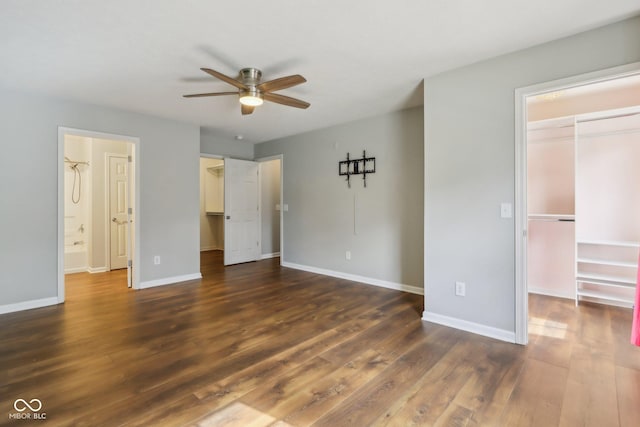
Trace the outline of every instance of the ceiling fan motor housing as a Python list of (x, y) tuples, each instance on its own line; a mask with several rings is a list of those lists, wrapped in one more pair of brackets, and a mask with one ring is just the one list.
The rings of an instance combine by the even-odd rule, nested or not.
[(239, 74), (239, 80), (243, 83), (248, 86), (256, 86), (261, 82), (262, 73), (259, 69), (253, 68), (243, 68)]

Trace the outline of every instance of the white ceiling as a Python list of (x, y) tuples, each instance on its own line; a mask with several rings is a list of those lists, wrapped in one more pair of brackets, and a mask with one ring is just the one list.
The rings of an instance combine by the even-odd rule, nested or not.
[[(207, 0), (2, 0), (0, 6), (0, 86), (125, 109), (198, 124), (223, 139), (233, 140), (234, 135), (244, 135), (243, 143), (256, 143), (422, 104), (421, 79), (450, 69), (608, 24), (640, 13), (639, 0), (429, 0), (305, 0), (249, 0), (230, 2)], [(278, 92), (311, 102), (306, 111), (267, 102), (250, 116), (242, 116), (235, 96), (185, 99), (182, 94), (235, 90), (230, 86), (199, 71), (205, 66), (235, 77), (241, 67), (261, 68), (264, 81), (298, 72), (307, 78), (308, 83)]]

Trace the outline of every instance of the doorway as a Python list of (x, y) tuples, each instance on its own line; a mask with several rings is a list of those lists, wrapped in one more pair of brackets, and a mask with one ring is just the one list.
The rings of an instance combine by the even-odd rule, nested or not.
[[(256, 162), (224, 158), (216, 155), (201, 154), (200, 161), (200, 252), (205, 256), (227, 264), (273, 258), (282, 258), (283, 217), (282, 212), (287, 210), (287, 206), (281, 203), (283, 190), (282, 155), (260, 159)], [(243, 235), (244, 240), (251, 241), (251, 249), (249, 244), (238, 246), (246, 249), (233, 260), (223, 261), (225, 249), (230, 248), (229, 233), (225, 231), (225, 227), (233, 226), (231, 219), (233, 207), (228, 201), (233, 198), (238, 206), (251, 205), (257, 224), (235, 224), (240, 231), (235, 234)], [(246, 179), (237, 179), (237, 184), (243, 188), (235, 189), (229, 187), (230, 181), (224, 178), (229, 176), (228, 162), (245, 170)], [(256, 172), (257, 167), (258, 178), (257, 183), (252, 177)], [(249, 233), (242, 230), (249, 227), (255, 232)], [(236, 197), (230, 197), (233, 191), (237, 193)], [(245, 188), (250, 186), (250, 192)], [(240, 215), (246, 214), (240, 211)]]
[(261, 238), (261, 259), (275, 258), (279, 256), (281, 265), (283, 252), (282, 247), (283, 213), (285, 209), (282, 203), (283, 182), (282, 177), (282, 155), (273, 157), (269, 157), (258, 160), (260, 173)]
[[(523, 344), (528, 343), (528, 298), (529, 286), (528, 245), (531, 234), (531, 229), (527, 197), (528, 193), (528, 149), (527, 126), (529, 122), (529, 107), (533, 99), (556, 98), (571, 90), (584, 91), (592, 85), (602, 84), (606, 82), (615, 82), (625, 78), (640, 75), (640, 62), (610, 69), (528, 87), (517, 89), (515, 94), (516, 102), (515, 107), (516, 129), (515, 147), (516, 159), (515, 229), (516, 269), (516, 299), (515, 303), (516, 325), (516, 343)], [(534, 213), (536, 221), (556, 221), (567, 224), (573, 221), (572, 212), (563, 212), (557, 211), (548, 215)], [(567, 118), (560, 115), (556, 124), (556, 129), (566, 127), (564, 122)], [(558, 134), (558, 141), (567, 136)], [(612, 106), (606, 106), (601, 109), (612, 109)], [(580, 111), (582, 115), (587, 111)], [(604, 97), (599, 97), (601, 102)], [(568, 237), (571, 233), (565, 233)], [(571, 257), (575, 260), (575, 254)]]
[[(122, 282), (122, 288), (137, 287), (139, 276), (133, 260), (138, 259), (139, 237), (136, 231), (136, 208), (139, 204), (137, 154), (139, 150), (139, 139), (130, 137), (61, 127), (58, 134), (58, 298), (61, 303), (65, 298), (65, 276), (78, 273), (95, 274), (121, 269), (124, 273), (116, 275)], [(74, 283), (78, 283), (78, 277), (74, 277)]]
[(214, 251), (218, 253), (216, 260), (220, 259), (224, 249), (224, 185), (225, 167), (223, 158), (215, 157), (205, 157), (203, 154), (200, 159), (200, 252), (205, 252)]

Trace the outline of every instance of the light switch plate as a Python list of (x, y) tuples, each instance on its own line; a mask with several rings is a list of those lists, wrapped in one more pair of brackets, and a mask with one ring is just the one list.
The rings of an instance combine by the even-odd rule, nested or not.
[(503, 202), (500, 206), (501, 218), (512, 218), (512, 204), (507, 202)]

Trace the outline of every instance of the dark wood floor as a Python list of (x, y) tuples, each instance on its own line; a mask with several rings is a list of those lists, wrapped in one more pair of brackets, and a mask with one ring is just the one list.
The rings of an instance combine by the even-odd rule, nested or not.
[[(631, 310), (587, 304), (576, 308), (572, 301), (532, 295), (530, 299), (530, 346), (509, 344), (421, 321), (422, 297), (279, 267), (277, 259), (223, 268), (219, 252), (202, 253), (203, 281), (138, 291), (126, 290), (123, 272), (68, 275), (66, 304), (0, 316), (0, 425), (169, 426), (455, 426), (640, 426), (640, 349), (628, 344)], [(42, 400), (46, 421), (8, 420), (17, 398)]]

